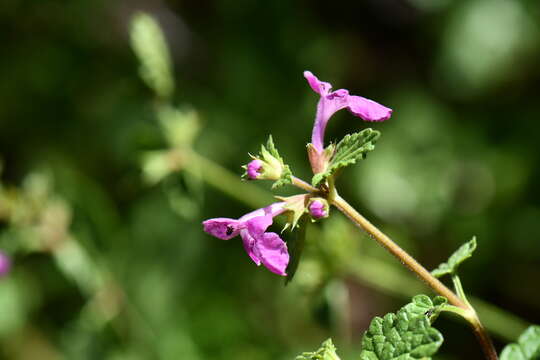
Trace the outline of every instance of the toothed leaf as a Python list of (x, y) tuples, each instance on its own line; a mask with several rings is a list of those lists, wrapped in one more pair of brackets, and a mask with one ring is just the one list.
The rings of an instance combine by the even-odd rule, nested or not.
[(321, 346), (317, 351), (313, 352), (305, 352), (294, 359), (296, 360), (341, 360), (336, 353), (336, 349), (333, 344), (331, 339), (324, 341)]
[(359, 360), (414, 360), (418, 359), (427, 360), (436, 353), (443, 341), (442, 334), (430, 325), (430, 316), (445, 302), (444, 298), (437, 297), (433, 300), (423, 294), (413, 297), (412, 302), (404, 306), (396, 313), (386, 314), (383, 318), (375, 317), (372, 321), (362, 340), (362, 349)]
[(458, 266), (464, 261), (469, 258), (477, 247), (476, 237), (473, 237), (470, 241), (464, 244), (457, 250), (451, 255), (447, 262), (440, 264), (439, 267), (432, 271), (432, 275), (436, 277), (440, 277), (449, 274), (454, 274), (457, 270)]
[(346, 135), (336, 146), (334, 154), (326, 170), (326, 171), (314, 175), (312, 179), (312, 185), (316, 186), (340, 169), (355, 163), (359, 160), (364, 159), (370, 151), (374, 150), (376, 142), (380, 136), (380, 132), (369, 128), (367, 128), (360, 132)]

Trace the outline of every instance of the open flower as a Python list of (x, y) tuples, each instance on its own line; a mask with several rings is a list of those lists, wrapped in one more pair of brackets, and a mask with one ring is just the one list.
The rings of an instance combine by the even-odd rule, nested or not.
[(305, 71), (304, 76), (313, 90), (321, 96), (317, 106), (317, 110), (315, 122), (312, 134), (312, 145), (320, 155), (324, 149), (324, 135), (326, 126), (331, 116), (336, 112), (342, 109), (346, 108), (354, 115), (361, 118), (366, 121), (383, 121), (389, 119), (392, 113), (392, 110), (371, 100), (359, 96), (349, 95), (348, 90), (340, 89), (332, 92), (332, 86), (330, 83), (319, 81), (318, 78), (309, 71)]
[(269, 270), (279, 275), (286, 276), (286, 271), (289, 261), (289, 256), (285, 242), (275, 233), (266, 231), (273, 221), (273, 218), (287, 210), (283, 206), (285, 202), (278, 202), (252, 212), (245, 215), (238, 219), (222, 218), (215, 218), (203, 221), (204, 231), (220, 239), (227, 240), (240, 235), (243, 241), (244, 247), (249, 256), (258, 266), (262, 263)]

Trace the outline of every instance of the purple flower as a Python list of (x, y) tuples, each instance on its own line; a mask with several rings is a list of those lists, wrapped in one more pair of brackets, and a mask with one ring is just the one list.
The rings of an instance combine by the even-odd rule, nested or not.
[(2, 277), (7, 274), (10, 270), (11, 266), (11, 261), (9, 257), (3, 252), (0, 251), (0, 277)]
[(349, 95), (348, 90), (340, 89), (332, 92), (332, 86), (330, 83), (319, 81), (318, 78), (309, 71), (305, 71), (304, 76), (313, 90), (321, 96), (317, 106), (317, 111), (316, 118), (312, 134), (312, 143), (318, 153), (322, 153), (324, 146), (324, 132), (329, 119), (336, 112), (342, 109), (346, 108), (354, 115), (361, 118), (366, 121), (383, 121), (389, 119), (392, 113), (392, 110), (371, 100), (359, 96)]
[(246, 173), (247, 171), (247, 177), (252, 180), (256, 179), (261, 175), (260, 170), (261, 170), (263, 166), (263, 162), (259, 159), (255, 159), (253, 160), (247, 164)]
[(269, 270), (279, 275), (286, 276), (286, 270), (289, 260), (289, 256), (285, 242), (275, 233), (266, 231), (273, 221), (273, 217), (282, 213), (287, 210), (283, 206), (285, 202), (278, 202), (252, 212), (245, 215), (238, 219), (222, 218), (216, 218), (203, 221), (204, 231), (211, 235), (224, 240), (228, 240), (239, 235), (242, 237), (244, 247), (249, 256), (258, 266), (262, 263)]
[(323, 202), (318, 200), (313, 200), (309, 206), (309, 211), (313, 218), (318, 219), (329, 216), (328, 215), (327, 208)]

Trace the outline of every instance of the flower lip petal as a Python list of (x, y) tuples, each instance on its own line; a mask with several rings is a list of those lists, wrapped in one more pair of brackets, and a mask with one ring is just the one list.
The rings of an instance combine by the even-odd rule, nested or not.
[(286, 244), (276, 233), (264, 233), (261, 237), (257, 238), (255, 243), (255, 247), (262, 263), (267, 269), (276, 274), (283, 276), (287, 275), (285, 272), (289, 262), (289, 256)]
[(348, 96), (348, 103), (347, 107), (352, 114), (361, 118), (366, 121), (383, 121), (388, 119), (391, 117), (393, 110), (382, 105), (372, 100), (364, 98), (360, 96)]
[(244, 248), (246, 251), (248, 255), (257, 266), (260, 266), (261, 262), (260, 258), (259, 257), (255, 248), (255, 244), (256, 242), (255, 238), (251, 235), (247, 229), (243, 229), (240, 231), (240, 235), (242, 239)]
[(273, 222), (273, 218), (271, 214), (267, 214), (269, 215), (255, 217), (247, 221), (247, 224), (246, 222), (248, 232), (257, 237), (257, 236), (261, 236), (266, 230)]
[(227, 218), (212, 218), (214, 219), (209, 219), (203, 222), (204, 231), (209, 234), (223, 240), (228, 240), (235, 237), (239, 234), (242, 227), (242, 223), (238, 220)]

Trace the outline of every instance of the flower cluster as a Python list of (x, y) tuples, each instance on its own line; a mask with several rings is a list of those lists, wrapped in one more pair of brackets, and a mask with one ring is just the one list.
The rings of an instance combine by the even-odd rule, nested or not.
[[(288, 198), (278, 198), (282, 201), (254, 211), (243, 216), (238, 219), (222, 218), (213, 218), (203, 222), (204, 231), (220, 239), (228, 240), (240, 235), (246, 251), (251, 259), (258, 265), (263, 265), (272, 272), (283, 276), (287, 275), (286, 271), (289, 263), (289, 254), (286, 244), (277, 233), (266, 231), (273, 222), (273, 218), (286, 212), (290, 213), (289, 220), (285, 228), (294, 229), (302, 215), (309, 214), (314, 221), (329, 216), (329, 203), (319, 192), (292, 196)], [(344, 89), (333, 91), (331, 84), (321, 81), (309, 71), (305, 71), (304, 76), (313, 90), (320, 95), (313, 129), (311, 142), (308, 146), (308, 155), (314, 174), (323, 172), (333, 155), (333, 147), (324, 148), (324, 133), (329, 120), (333, 114), (342, 109), (346, 108), (354, 115), (366, 121), (382, 121), (387, 119), (391, 116), (392, 110), (371, 100), (359, 96), (351, 95)], [(260, 156), (252, 156), (252, 160), (244, 167), (245, 171), (244, 178), (251, 180), (275, 180), (274, 187), (292, 182), (292, 175), (290, 170), (278, 153), (270, 136), (266, 147), (262, 146)]]

